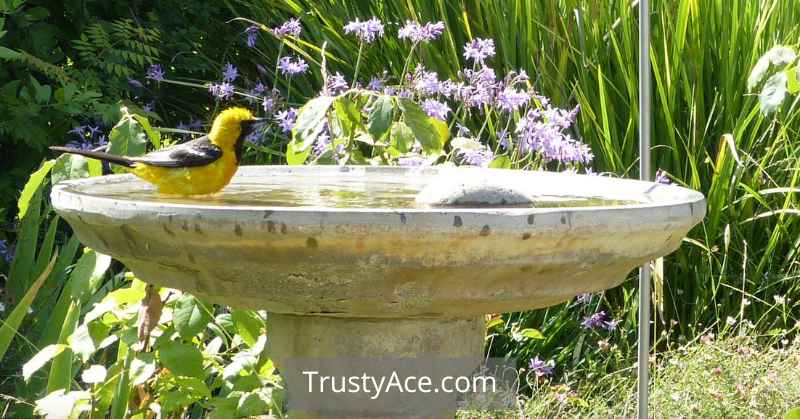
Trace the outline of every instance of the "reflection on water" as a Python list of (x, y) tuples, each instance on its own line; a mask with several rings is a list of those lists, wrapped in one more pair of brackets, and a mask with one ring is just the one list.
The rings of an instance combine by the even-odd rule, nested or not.
[[(238, 177), (222, 191), (213, 195), (182, 197), (159, 194), (149, 185), (141, 181), (125, 178), (125, 180), (93, 185), (89, 188), (72, 187), (74, 192), (123, 200), (194, 205), (300, 207), (363, 208), (394, 208), (403, 209), (428, 207), (415, 202), (415, 197), (425, 185), (426, 178), (398, 177), (346, 176), (340, 176), (254, 176)], [(637, 202), (588, 197), (568, 196), (543, 196), (537, 198), (532, 206), (537, 208), (562, 207), (610, 206), (633, 204)], [(502, 204), (503, 208), (513, 207)]]

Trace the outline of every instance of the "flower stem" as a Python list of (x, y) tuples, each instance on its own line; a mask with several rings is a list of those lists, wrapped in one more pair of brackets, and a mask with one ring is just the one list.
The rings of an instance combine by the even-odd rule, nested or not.
[(405, 61), (403, 70), (401, 76), (400, 83), (401, 87), (405, 82), (405, 78), (410, 64), (411, 59), (418, 44), (419, 43), (414, 43)]
[(357, 82), (362, 53), (363, 51), (363, 47), (364, 43), (360, 41), (359, 46), (359, 48), (353, 78), (351, 88), (355, 88)]

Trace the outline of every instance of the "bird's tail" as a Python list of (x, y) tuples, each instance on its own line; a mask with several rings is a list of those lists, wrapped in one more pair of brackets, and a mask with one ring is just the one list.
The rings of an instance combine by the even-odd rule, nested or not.
[(135, 165), (135, 162), (129, 158), (124, 156), (114, 155), (105, 152), (89, 150), (83, 150), (74, 148), (55, 146), (53, 146), (48, 148), (53, 151), (81, 155), (87, 157), (92, 158), (127, 167), (132, 169)]

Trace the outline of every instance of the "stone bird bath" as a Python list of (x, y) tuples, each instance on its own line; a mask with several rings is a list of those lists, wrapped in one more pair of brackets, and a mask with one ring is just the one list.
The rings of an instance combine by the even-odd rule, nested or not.
[[(705, 215), (705, 200), (701, 193), (675, 186), (597, 176), (452, 167), (428, 168), (302, 166), (242, 167), (231, 184), (219, 195), (196, 198), (159, 197), (149, 186), (126, 174), (59, 183), (52, 189), (52, 204), (86, 245), (120, 260), (144, 281), (179, 289), (215, 303), (268, 311), (268, 350), (278, 366), (289, 357), (324, 358), (481, 357), (484, 345), (484, 315), (545, 307), (563, 302), (580, 293), (604, 290), (620, 284), (635, 267), (676, 250), (687, 232)], [(416, 204), (418, 193), (431, 184), (457, 188), (458, 181), (498, 184), (535, 199), (533, 205), (516, 204), (476, 205), (462, 202), (447, 207)], [(437, 196), (435, 187), (420, 195)], [(326, 411), (313, 417), (328, 417)]]

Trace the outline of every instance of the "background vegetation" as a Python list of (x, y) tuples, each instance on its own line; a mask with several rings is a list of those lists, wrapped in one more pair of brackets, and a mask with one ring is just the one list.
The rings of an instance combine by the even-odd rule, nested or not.
[[(106, 267), (82, 254), (67, 227), (54, 218), (46, 201), (48, 183), (64, 177), (97, 174), (99, 169), (85, 162), (63, 161), (41, 173), (21, 195), (17, 191), (45, 157), (44, 147), (76, 139), (69, 131), (76, 125), (99, 125), (108, 136), (111, 124), (120, 118), (119, 103), (150, 119), (154, 126), (171, 127), (196, 119), (207, 122), (219, 105), (204, 90), (166, 83), (137, 85), (149, 64), (162, 63), (172, 79), (192, 83), (216, 79), (224, 63), (235, 63), (248, 86), (260, 80), (271, 85), (279, 44), (260, 37), (255, 49), (247, 48), (243, 34), (247, 23), (226, 21), (240, 15), (273, 27), (293, 16), (302, 20), (303, 33), (292, 49), (310, 62), (313, 71), (291, 83), (296, 103), (315, 95), (321, 85), (318, 46), (327, 41), (329, 70), (351, 75), (359, 44), (340, 30), (349, 20), (378, 16), (392, 33), (407, 19), (445, 22), (444, 37), (419, 49), (419, 58), (442, 79), (458, 75), (463, 44), (476, 37), (493, 38), (498, 52), (490, 64), (499, 72), (526, 69), (535, 88), (565, 109), (579, 103), (582, 110), (573, 133), (595, 150), (594, 170), (632, 177), (637, 175), (636, 6), (625, 0), (392, 1), (378, 2), (287, 0), (204, 2), (62, 2), (14, 0), (2, 3), (3, 26), (0, 41), (0, 128), (3, 174), (0, 178), (0, 208), (4, 208), (6, 247), (16, 246), (14, 263), (0, 261), (0, 272), (6, 272), (4, 331), (19, 330), (12, 344), (0, 339), (0, 394), (14, 395), (6, 409), (32, 409), (32, 402), (55, 389), (85, 389), (75, 368), (68, 377), (35, 376), (25, 385), (19, 366), (47, 345), (62, 345), (84, 323), (93, 304), (116, 290), (134, 285), (113, 261)], [(653, 4), (654, 161), (673, 181), (702, 191), (709, 200), (707, 221), (693, 230), (681, 248), (658, 266), (655, 287), (657, 349), (668, 350), (710, 334), (727, 335), (736, 323), (738, 333), (765, 336), (768, 344), (794, 338), (798, 328), (800, 224), (798, 198), (800, 112), (795, 101), (786, 101), (774, 114), (761, 113), (756, 95), (747, 92), (747, 76), (761, 55), (776, 44), (798, 45), (800, 9), (790, 0), (657, 0)], [(543, 310), (509, 314), (489, 321), (488, 351), (496, 355), (555, 360), (556, 381), (585, 392), (576, 383), (590, 381), (615, 370), (628, 375), (635, 356), (636, 284), (629, 282), (616, 289)], [(158, 341), (166, 347), (192, 341), (204, 343), (198, 350), (205, 363), (215, 359), (221, 369), (238, 353), (250, 353), (257, 342), (241, 340), (255, 317), (230, 317), (225, 308), (211, 307), (195, 321), (214, 319), (221, 328), (193, 326), (180, 336)], [(366, 50), (359, 70), (364, 79), (384, 72), (400, 75), (409, 46), (388, 35)], [(133, 361), (118, 342), (92, 351), (85, 364), (103, 364), (120, 372)], [(238, 390), (229, 378), (205, 388), (217, 399), (237, 398), (237, 406), (254, 397), (268, 407), (273, 395), (247, 396), (257, 385)], [(203, 391), (174, 405), (194, 415), (219, 408)], [(583, 328), (583, 319), (602, 310), (621, 321), (613, 331)], [(104, 334), (120, 338), (134, 328), (133, 317), (119, 316)], [(274, 379), (259, 356), (248, 371), (236, 376), (255, 377), (264, 384)], [(185, 389), (198, 383), (179, 383), (169, 376), (145, 382), (148, 389)], [(228, 334), (221, 358), (206, 346)], [(133, 386), (120, 379), (114, 382), (119, 396), (133, 393)], [(25, 297), (32, 290), (33, 315), (26, 315)], [(78, 355), (59, 351), (63, 365)], [(539, 334), (519, 332), (533, 327)], [(53, 268), (47, 263), (57, 253)]]

